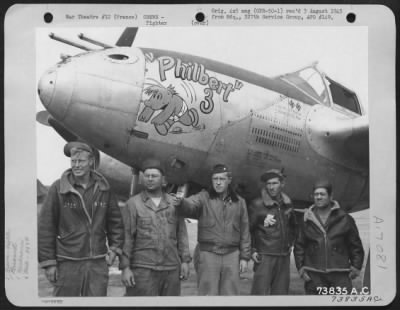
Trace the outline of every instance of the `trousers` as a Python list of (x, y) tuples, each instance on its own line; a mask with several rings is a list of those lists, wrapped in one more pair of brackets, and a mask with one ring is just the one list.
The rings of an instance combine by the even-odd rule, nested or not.
[(261, 262), (254, 264), (254, 273), (252, 286), (251, 291), (251, 295), (287, 295), (289, 290), (290, 276), (290, 256), (289, 254), (285, 256), (259, 255)]
[(180, 282), (180, 269), (178, 268), (174, 270), (154, 270), (147, 268), (142, 268), (138, 267), (133, 269), (134, 279), (136, 283), (134, 287), (126, 287), (126, 296), (179, 296), (181, 291)]
[(352, 282), (350, 278), (348, 272), (337, 272), (323, 273), (310, 271), (306, 271), (312, 280), (304, 283), (305, 291), (306, 295), (316, 295), (321, 294), (322, 289), (329, 292), (329, 288), (333, 288), (339, 292), (336, 294), (340, 294), (346, 289), (349, 295), (352, 288)]
[(58, 262), (57, 268), (58, 276), (53, 292), (53, 296), (107, 296), (108, 277), (109, 279), (107, 263), (103, 257), (99, 259), (94, 259), (78, 261), (67, 260)]
[(199, 251), (198, 272), (198, 295), (239, 295), (239, 251), (235, 250), (234, 252), (222, 255), (206, 251)]

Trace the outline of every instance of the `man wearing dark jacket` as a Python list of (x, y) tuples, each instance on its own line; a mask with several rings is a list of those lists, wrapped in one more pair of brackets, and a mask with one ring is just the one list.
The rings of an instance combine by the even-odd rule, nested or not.
[(79, 142), (68, 142), (64, 149), (65, 156), (71, 157), (71, 169), (64, 172), (60, 179), (51, 186), (41, 211), (38, 226), (38, 245), (39, 263), (45, 270), (47, 279), (54, 284), (53, 296), (106, 296), (108, 281), (108, 265), (112, 264), (117, 254), (121, 256), (124, 239), (124, 229), (120, 210), (107, 182), (104, 177), (92, 169), (94, 161), (93, 149), (85, 143)]
[(358, 230), (355, 223), (354, 219), (341, 208), (338, 203), (332, 199), (332, 185), (327, 181), (322, 180), (317, 182), (314, 186), (314, 204), (304, 212), (304, 221), (301, 226), (300, 232), (295, 244), (294, 252), (296, 265), (301, 277), (305, 280), (305, 290), (306, 294), (325, 294), (330, 292), (329, 288), (334, 288), (336, 294), (350, 294), (352, 288), (352, 284), (351, 280), (360, 275), (360, 271), (363, 263), (364, 253)]
[(261, 197), (252, 201), (249, 206), (249, 210), (250, 231), (252, 238), (252, 258), (254, 261), (254, 275), (251, 293), (253, 295), (281, 295), (288, 294), (290, 275), (290, 255), (295, 232), (295, 217), (294, 212), (290, 198), (286, 194), (282, 192), (284, 185), (284, 177), (280, 170), (272, 169), (265, 172), (261, 177), (261, 181), (265, 183), (261, 193)]
[(248, 216), (245, 201), (233, 191), (230, 185), (232, 178), (228, 167), (223, 164), (217, 164), (213, 169), (211, 178), (212, 186), (208, 191), (203, 191), (181, 201), (176, 197), (180, 213), (187, 217), (198, 219), (198, 242), (199, 250), (198, 279), (198, 295), (239, 295), (239, 273), (247, 270), (247, 263), (250, 258), (250, 239), (248, 223)]

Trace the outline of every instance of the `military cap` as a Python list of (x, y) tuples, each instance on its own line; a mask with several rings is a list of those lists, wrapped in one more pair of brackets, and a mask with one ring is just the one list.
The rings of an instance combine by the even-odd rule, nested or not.
[(142, 164), (142, 169), (143, 173), (146, 169), (156, 169), (158, 170), (164, 175), (165, 170), (164, 170), (163, 166), (159, 160), (155, 159), (146, 159)]
[(230, 172), (229, 168), (226, 165), (222, 164), (217, 164), (213, 167), (212, 172), (212, 174), (222, 173), (226, 172)]
[(269, 179), (276, 178), (280, 178), (278, 179), (283, 180), (285, 176), (283, 175), (282, 171), (281, 171), (277, 169), (270, 169), (261, 175), (260, 179), (264, 182), (268, 181)]
[(325, 188), (330, 196), (331, 192), (332, 194), (332, 185), (330, 181), (326, 179), (320, 179), (316, 181), (313, 186), (313, 191), (314, 191), (318, 188)]
[(68, 142), (64, 147), (64, 153), (67, 157), (71, 157), (71, 149), (75, 148), (80, 150), (88, 152), (91, 154), (93, 154), (93, 149), (87, 144), (81, 141), (70, 141), (72, 142)]

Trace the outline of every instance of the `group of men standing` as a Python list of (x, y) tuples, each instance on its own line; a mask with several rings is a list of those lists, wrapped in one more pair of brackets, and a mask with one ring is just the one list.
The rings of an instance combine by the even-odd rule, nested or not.
[(71, 167), (51, 187), (40, 214), (38, 231), (39, 249), (39, 263), (45, 270), (47, 279), (54, 284), (53, 295), (58, 296), (107, 296), (108, 268), (118, 255), (122, 274), (122, 281), (126, 288), (126, 296), (180, 296), (180, 281), (188, 278), (191, 259), (185, 217), (198, 220), (198, 242), (194, 257), (199, 295), (239, 295), (239, 275), (247, 270), (250, 259), (254, 260), (254, 276), (251, 291), (252, 295), (285, 295), (289, 294), (290, 272), (290, 256), (293, 246), (296, 266), (305, 282), (305, 294), (317, 294), (319, 287), (345, 287), (351, 292), (352, 279), (360, 274), (364, 256), (363, 248), (355, 222), (332, 198), (332, 185), (328, 182), (316, 182), (313, 189), (314, 204), (300, 216), (296, 216), (291, 200), (283, 191), (285, 183), (283, 174), (279, 170), (273, 169), (261, 174), (262, 187), (260, 197), (250, 202), (249, 206), (233, 189), (231, 172), (225, 164), (216, 164), (211, 173), (211, 187), (187, 198), (164, 192), (163, 188), (165, 172), (159, 160), (153, 159), (145, 160), (142, 165), (144, 191), (127, 200), (126, 207), (120, 208), (105, 178), (93, 169), (93, 149), (83, 142), (68, 142), (63, 152), (71, 158)]

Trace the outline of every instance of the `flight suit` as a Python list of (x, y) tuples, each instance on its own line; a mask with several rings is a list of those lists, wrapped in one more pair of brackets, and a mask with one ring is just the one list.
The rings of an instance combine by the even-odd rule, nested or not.
[(176, 209), (171, 202), (169, 194), (163, 193), (159, 205), (156, 206), (145, 190), (139, 194), (129, 199), (127, 203), (126, 210), (127, 217), (125, 220), (125, 238), (124, 253), (128, 254), (122, 258), (120, 268), (123, 269), (129, 266), (133, 272), (136, 285), (133, 287), (126, 287), (126, 296), (176, 296), (180, 295), (180, 267), (182, 262), (190, 263), (191, 259), (189, 251), (188, 236), (185, 222), (183, 217), (177, 215)]

